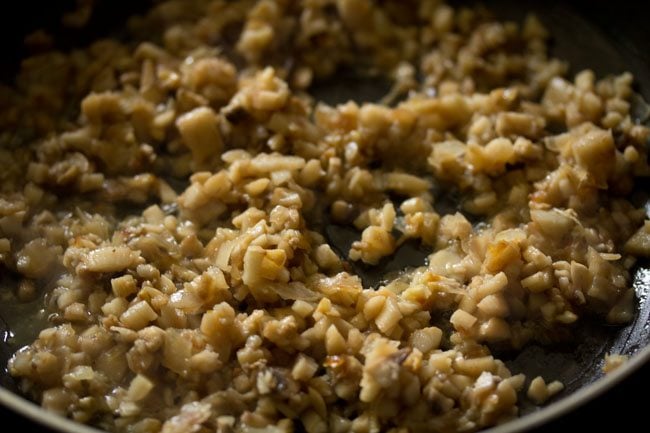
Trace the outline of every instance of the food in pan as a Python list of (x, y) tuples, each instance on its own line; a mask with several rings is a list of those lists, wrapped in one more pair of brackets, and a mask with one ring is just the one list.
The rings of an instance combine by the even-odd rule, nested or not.
[[(453, 8), (438, 1), (305, 0), (214, 1), (170, 1), (159, 2), (145, 16), (130, 19), (126, 39), (105, 39), (69, 53), (47, 52), (25, 59), (14, 85), (0, 88), (0, 257), (3, 274), (18, 276), (10, 295), (27, 303), (43, 293), (49, 324), (32, 343), (17, 351), (7, 366), (22, 391), (48, 410), (115, 432), (426, 432), (473, 431), (513, 419), (523, 397), (540, 404), (563, 389), (554, 378), (512, 374), (493, 349), (516, 351), (530, 343), (550, 344), (568, 339), (584, 315), (597, 315), (603, 322), (626, 323), (633, 318), (635, 297), (629, 280), (637, 257), (650, 255), (650, 221), (630, 200), (637, 178), (648, 175), (646, 144), (650, 131), (631, 117), (632, 75), (597, 78), (589, 69), (569, 77), (567, 63), (547, 54), (548, 32), (533, 15), (521, 23), (497, 21), (482, 9)], [(343, 80), (341, 70), (372, 81), (392, 80), (392, 88), (383, 102), (361, 101), (330, 105), (312, 95), (319, 83)], [(355, 269), (380, 269), (407, 242), (430, 253), (426, 262), (388, 275), (375, 286), (364, 282)], [(330, 239), (328, 226), (356, 229), (355, 239), (346, 249)], [(443, 209), (442, 202), (452, 195), (458, 207)], [(44, 42), (42, 33), (29, 40)]]

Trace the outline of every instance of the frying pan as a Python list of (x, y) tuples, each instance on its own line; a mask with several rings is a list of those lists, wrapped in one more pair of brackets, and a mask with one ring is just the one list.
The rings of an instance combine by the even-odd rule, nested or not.
[[(618, 383), (650, 365), (650, 265), (641, 262), (635, 271), (633, 283), (639, 302), (634, 321), (625, 327), (606, 326), (594, 318), (586, 318), (573, 330), (574, 336), (570, 343), (551, 347), (530, 346), (515, 354), (498, 354), (514, 373), (523, 372), (530, 377), (541, 375), (548, 379), (562, 381), (567, 389), (543, 408), (525, 404), (526, 399), (521, 399), (522, 417), (489, 430), (493, 433), (512, 433), (530, 430), (576, 409), (590, 400), (612, 390)], [(635, 75), (638, 97), (634, 104), (637, 121), (647, 121), (650, 109), (642, 99), (650, 100), (650, 52), (647, 48), (650, 32), (644, 20), (650, 9), (644, 2), (624, 1), (544, 1), (490, 0), (488, 7), (498, 18), (519, 20), (529, 11), (534, 11), (551, 32), (553, 39), (551, 51), (554, 56), (571, 61), (571, 74), (585, 68), (592, 68), (599, 77), (629, 71)], [(11, 11), (12, 19), (21, 29), (5, 25), (0, 36), (0, 48), (3, 54), (0, 64), (0, 81), (9, 82), (23, 53), (20, 48), (23, 35), (36, 28), (47, 27), (56, 35), (60, 47), (65, 49), (86, 44), (96, 37), (115, 33), (125, 17), (145, 9), (148, 1), (100, 0), (87, 29), (73, 31), (60, 28), (57, 18), (72, 5), (71, 1), (49, 2), (21, 2)], [(55, 430), (73, 433), (91, 433), (97, 430), (42, 411), (38, 406), (18, 396), (12, 381), (4, 368), (0, 373), (0, 403), (13, 412)], [(386, 92), (384, 87), (353, 80), (342, 80), (318, 83), (313, 90), (314, 95), (332, 103), (353, 99), (366, 101), (377, 100)], [(358, 269), (365, 282), (371, 284), (387, 271), (421, 263), (423, 253), (407, 244), (392, 260), (383, 263), (379, 270)], [(0, 365), (4, 367), (16, 344), (6, 338), (15, 326), (24, 326), (14, 318), (21, 316), (2, 317), (1, 312), (19, 306), (5, 305), (0, 308)], [(605, 353), (629, 354), (630, 360), (614, 372), (605, 377), (601, 373)], [(650, 202), (647, 198), (647, 182), (642, 182), (633, 200), (650, 210)], [(350, 237), (333, 230), (328, 236), (333, 245), (344, 249)], [(451, 1), (455, 5), (473, 5), (475, 1)]]

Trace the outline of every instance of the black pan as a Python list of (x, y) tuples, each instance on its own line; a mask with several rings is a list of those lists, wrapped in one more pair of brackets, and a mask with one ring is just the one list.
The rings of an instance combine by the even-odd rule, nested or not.
[[(638, 378), (648, 378), (647, 370), (650, 365), (650, 304), (647, 300), (650, 289), (650, 267), (641, 263), (636, 271), (633, 284), (639, 300), (634, 322), (624, 327), (606, 326), (596, 320), (584, 320), (576, 329), (572, 343), (554, 347), (530, 346), (515, 355), (502, 354), (513, 372), (525, 372), (530, 378), (540, 374), (549, 379), (562, 381), (567, 388), (545, 408), (523, 405), (521, 418), (489, 430), (493, 433), (508, 433), (530, 430), (577, 409), (590, 400), (609, 392), (622, 392), (610, 390), (627, 377), (628, 384)], [(553, 35), (552, 55), (571, 61), (572, 73), (585, 68), (593, 69), (599, 77), (629, 71), (635, 75), (638, 97), (635, 108), (638, 121), (647, 121), (650, 110), (642, 99), (650, 100), (650, 31), (646, 22), (650, 9), (644, 2), (624, 1), (542, 1), (491, 0), (486, 4), (499, 18), (521, 20), (527, 11), (535, 11)], [(89, 28), (77, 31), (59, 29), (57, 17), (74, 2), (24, 2), (11, 12), (21, 28), (3, 27), (0, 46), (4, 54), (1, 61), (0, 76), (5, 82), (13, 75), (22, 53), (20, 43), (27, 31), (43, 26), (53, 29), (63, 49), (86, 44), (96, 37), (118, 31), (125, 17), (145, 8), (147, 1), (99, 1)], [(89, 433), (98, 431), (45, 412), (35, 405), (16, 395), (12, 382), (4, 369), (0, 374), (0, 403), (12, 411), (55, 430), (73, 433)], [(322, 83), (315, 93), (325, 95), (328, 102), (341, 102), (348, 99), (376, 100), (383, 96), (385, 89), (357, 82), (341, 84), (340, 80)], [(385, 263), (380, 273), (408, 264), (417, 264), (423, 254), (407, 247), (391, 262)], [(601, 372), (605, 353), (629, 354), (631, 360), (605, 378)], [(20, 316), (15, 314), (0, 323), (0, 333), (20, 326)], [(8, 355), (16, 348), (3, 340), (0, 344), (0, 365), (5, 366)], [(639, 202), (650, 208), (645, 185), (641, 185), (637, 194)], [(367, 283), (377, 282), (379, 272), (360, 270)], [(345, 236), (335, 232), (328, 234), (333, 244), (348, 242)], [(643, 420), (645, 414), (627, 414)], [(454, 4), (475, 4), (475, 1), (461, 1)], [(13, 306), (0, 306), (0, 313)], [(626, 413), (612, 413), (618, 418)], [(640, 369), (647, 372), (641, 377)], [(617, 407), (607, 407), (616, 411)]]

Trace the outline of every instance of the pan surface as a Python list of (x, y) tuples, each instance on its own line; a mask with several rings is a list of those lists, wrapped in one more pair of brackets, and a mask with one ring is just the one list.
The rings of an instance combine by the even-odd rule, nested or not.
[[(526, 399), (522, 399), (522, 418), (489, 430), (494, 433), (508, 433), (527, 430), (573, 410), (585, 402), (606, 391), (645, 364), (650, 363), (650, 304), (647, 298), (650, 291), (650, 269), (642, 263), (636, 271), (633, 283), (638, 299), (638, 309), (633, 323), (623, 327), (605, 326), (596, 319), (585, 318), (574, 330), (575, 336), (571, 343), (550, 347), (532, 345), (515, 354), (500, 354), (514, 373), (522, 372), (531, 377), (542, 374), (550, 380), (561, 380), (567, 389), (547, 406), (542, 408), (525, 404)], [(650, 40), (649, 34), (643, 32), (640, 16), (648, 6), (633, 6), (627, 10), (611, 3), (591, 2), (574, 2), (570, 4), (557, 1), (544, 2), (492, 0), (488, 6), (498, 18), (519, 20), (529, 11), (535, 11), (554, 37), (553, 55), (570, 61), (573, 73), (585, 68), (593, 69), (599, 77), (628, 70), (635, 75), (639, 93), (650, 100), (650, 60), (640, 44)], [(15, 386), (4, 368), (0, 375), (0, 403), (25, 417), (60, 431), (80, 433), (88, 433), (98, 431), (43, 411), (33, 404), (14, 394)], [(315, 94), (322, 92), (327, 102), (342, 102), (348, 99), (375, 100), (383, 96), (384, 89), (359, 87), (348, 82), (343, 84), (321, 83), (321, 89), (315, 89)], [(21, 306), (1, 303), (0, 314), (8, 323), (0, 323), (0, 329), (5, 337), (0, 345), (0, 364), (4, 367), (9, 355), (24, 342), (6, 338), (11, 330), (24, 326), (26, 314), (5, 314)], [(621, 368), (606, 377), (602, 377), (603, 358), (606, 353), (626, 354), (632, 358)], [(404, 263), (417, 264), (422, 254), (415, 250), (406, 250), (399, 253), (394, 261), (386, 264), (382, 273), (391, 267), (401, 268)], [(647, 107), (640, 98), (637, 108), (639, 121), (646, 120)], [(636, 198), (639, 204), (646, 203), (646, 185), (641, 185)], [(372, 281), (379, 276), (368, 272), (363, 280)], [(104, 22), (100, 29), (111, 28)], [(633, 2), (621, 2), (624, 7)], [(464, 5), (476, 2), (459, 2)]]

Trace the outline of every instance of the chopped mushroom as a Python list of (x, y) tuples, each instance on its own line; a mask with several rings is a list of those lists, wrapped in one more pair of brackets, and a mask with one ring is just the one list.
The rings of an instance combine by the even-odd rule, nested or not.
[[(163, 0), (129, 23), (125, 40), (103, 39), (71, 52), (41, 50), (23, 61), (14, 86), (0, 86), (0, 274), (11, 276), (0, 290), (2, 315), (44, 310), (49, 321), (34, 339), (31, 327), (12, 329), (27, 345), (15, 353), (7, 365), (19, 388), (48, 410), (112, 432), (227, 433), (475, 431), (501, 424), (517, 415), (526, 378), (512, 373), (492, 348), (510, 349), (574, 338), (572, 327), (589, 315), (617, 325), (631, 322), (637, 301), (631, 281), (636, 258), (650, 256), (650, 220), (632, 199), (638, 177), (650, 174), (647, 145), (650, 129), (631, 117), (633, 78), (629, 73), (598, 79), (590, 69), (570, 77), (568, 64), (549, 55), (547, 30), (532, 14), (521, 23), (498, 21), (480, 9), (452, 7), (439, 0), (421, 0), (411, 9), (398, 1)], [(564, 389), (562, 383), (535, 377), (526, 391), (532, 402), (542, 404)], [(364, 89), (388, 78), (393, 88), (381, 102), (355, 102)], [(338, 89), (348, 86), (343, 69), (366, 81), (339, 95)], [(82, 1), (84, 9), (66, 23), (82, 24), (94, 2)], [(623, 355), (607, 356), (606, 372), (623, 363)], [(325, 96), (350, 98), (349, 102), (334, 105), (318, 99)], [(405, 267), (401, 256), (428, 257)], [(41, 32), (28, 38), (33, 44), (45, 38)]]

